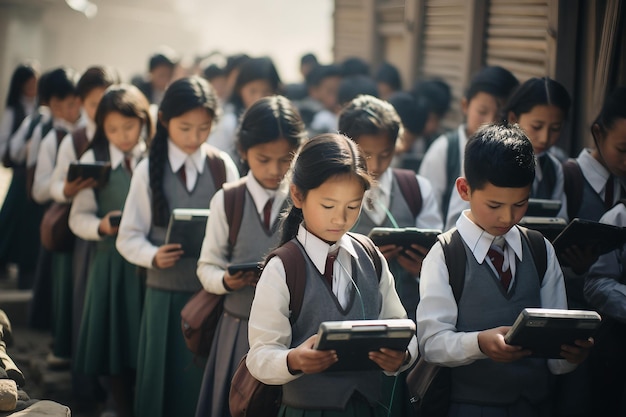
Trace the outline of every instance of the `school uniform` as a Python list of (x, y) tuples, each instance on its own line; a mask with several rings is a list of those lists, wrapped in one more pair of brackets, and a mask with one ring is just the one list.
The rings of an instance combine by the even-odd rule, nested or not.
[[(122, 210), (130, 184), (132, 169), (142, 157), (145, 151), (145, 145), (142, 141), (126, 156), (116, 147), (109, 144), (109, 157), (112, 169), (108, 183), (96, 191), (92, 189), (81, 190), (73, 200), (70, 215), (70, 227), (74, 234), (84, 240), (97, 242), (94, 258), (90, 265), (83, 313), (74, 365), (75, 370), (83, 374), (92, 375), (119, 375), (129, 369), (135, 369), (137, 364), (138, 339), (144, 291), (144, 285), (137, 273), (137, 267), (126, 261), (115, 248), (115, 236), (101, 236), (98, 232), (101, 218), (112, 210)], [(95, 161), (94, 151), (88, 150), (80, 161), (88, 163)], [(130, 169), (125, 166), (125, 157), (129, 157)]]
[[(192, 258), (181, 258), (172, 268), (156, 269), (152, 263), (159, 246), (165, 242), (166, 226), (153, 226), (152, 217), (149, 166), (150, 161), (146, 159), (140, 162), (133, 174), (116, 243), (117, 250), (130, 262), (147, 269), (146, 291), (139, 338), (135, 415), (151, 417), (194, 414), (202, 377), (202, 370), (193, 364), (193, 356), (186, 346), (180, 332), (180, 312), (192, 295), (202, 287), (196, 273), (197, 260)], [(208, 145), (204, 144), (191, 155), (187, 155), (168, 140), (168, 156), (163, 176), (163, 189), (171, 210), (179, 207), (192, 208), (207, 208), (212, 197), (216, 190), (206, 157)], [(227, 155), (221, 152), (226, 168), (226, 181), (232, 181), (238, 178), (236, 167)], [(177, 173), (181, 168), (185, 170), (186, 184)]]
[[(558, 374), (572, 371), (576, 366), (564, 360), (527, 358), (511, 363), (497, 363), (488, 358), (479, 348), (477, 335), (480, 331), (500, 326), (511, 326), (522, 308), (535, 307), (566, 309), (567, 305), (562, 274), (552, 246), (546, 240), (547, 268), (543, 281), (539, 279), (528, 243), (523, 239), (518, 228), (514, 227), (502, 237), (497, 238), (489, 234), (469, 219), (466, 210), (457, 222), (457, 229), (462, 238), (467, 256), (466, 277), (461, 298), (457, 305), (449, 283), (449, 275), (441, 243), (436, 243), (424, 260), (420, 285), (421, 299), (417, 309), (417, 326), (420, 351), (428, 362), (452, 367), (451, 398), (450, 416), (510, 415), (529, 416), (549, 415), (551, 408), (549, 393), (550, 373)], [(512, 280), (505, 290), (488, 252), (494, 242), (501, 242), (500, 251), (503, 255), (503, 271), (510, 269)]]
[(310, 129), (313, 134), (317, 134), (328, 133), (336, 132), (338, 128), (338, 115), (331, 111), (326, 109), (323, 109), (315, 114), (310, 124)]
[(241, 174), (242, 174), (241, 157), (236, 148), (236, 132), (239, 125), (239, 117), (233, 105), (227, 104), (224, 108), (224, 112), (217, 124), (212, 130), (207, 140), (210, 145), (215, 147), (220, 150), (227, 153), (235, 163)]
[(568, 219), (567, 208), (567, 199), (564, 190), (564, 179), (562, 166), (560, 161), (549, 152), (545, 152), (540, 155), (536, 155), (535, 178), (531, 190), (531, 198), (558, 200), (561, 201), (561, 208), (557, 216), (566, 220)]
[[(31, 289), (34, 277), (34, 266), (32, 259), (37, 257), (37, 252), (39, 237), (37, 220), (41, 215), (41, 208), (27, 198), (26, 189), (26, 170), (24, 164), (11, 159), (12, 165), (12, 177), (0, 210), (0, 228), (3, 232), (0, 238), (0, 264), (3, 265), (10, 262), (16, 263), (19, 269), (18, 284), (18, 289)], [(10, 145), (13, 137), (24, 123), (24, 118), (30, 119), (35, 104), (33, 100), (22, 99), (20, 108), (7, 107), (0, 122), (0, 155), (10, 157)]]
[[(382, 265), (380, 282), (373, 263), (363, 248), (346, 234), (332, 246), (326, 243), (300, 226), (295, 241), (305, 256), (306, 279), (302, 309), (292, 327), (289, 320), (289, 296), (284, 267), (279, 257), (273, 257), (267, 264), (258, 283), (250, 314), (249, 329), (250, 350), (247, 357), (247, 367), (254, 377), (267, 384), (283, 385), (282, 407), (278, 416), (385, 415), (386, 411), (378, 402), (380, 398), (380, 372), (348, 372), (337, 374), (322, 373), (314, 374), (291, 373), (286, 365), (289, 351), (317, 332), (320, 322), (327, 320), (406, 318), (406, 313), (395, 290), (394, 281), (383, 256), (379, 253)], [(323, 276), (327, 255), (337, 250), (337, 257), (333, 264), (334, 272), (330, 288)], [(414, 337), (408, 348), (413, 361), (416, 356), (416, 341)], [(409, 367), (410, 363), (400, 368), (399, 372)]]
[[(351, 230), (366, 235), (375, 227), (415, 227), (425, 229), (442, 229), (443, 225), (433, 188), (428, 180), (422, 176), (416, 175), (422, 197), (422, 207), (418, 216), (414, 217), (409, 206), (404, 197), (397, 180), (393, 173), (393, 169), (389, 168), (378, 177), (378, 183), (376, 187), (366, 192), (363, 207), (356, 223)], [(419, 298), (418, 287), (418, 277), (412, 276), (394, 260), (389, 263), (389, 267), (396, 281), (396, 289), (409, 317), (413, 319)]]
[[(8, 144), (11, 159), (14, 163), (21, 164), (25, 164), (30, 145), (28, 145), (38, 129), (39, 141), (41, 140), (41, 127), (38, 127), (49, 123), (52, 117), (50, 110), (48, 106), (38, 106), (37, 111), (38, 115), (33, 113), (33, 114), (27, 116), (17, 130), (11, 137)], [(31, 123), (33, 120), (33, 116), (39, 118), (38, 125), (30, 134), (28, 138)], [(33, 149), (35, 156), (34, 160), (36, 161), (36, 153)]]
[[(205, 370), (196, 416), (230, 416), (228, 401), (230, 382), (239, 362), (248, 350), (248, 320), (254, 294), (254, 287), (248, 286), (236, 291), (228, 292), (223, 285), (223, 277), (228, 264), (259, 262), (279, 243), (279, 215), (286, 208), (288, 188), (286, 184), (277, 190), (267, 190), (249, 173), (241, 182), (246, 188), (242, 220), (235, 246), (230, 249), (229, 238), (229, 227), (224, 208), (224, 191), (218, 191), (211, 201), (211, 209), (197, 272), (204, 289), (214, 294), (224, 294), (224, 312), (218, 324)], [(264, 208), (271, 199), (270, 228), (264, 226)]]
[[(448, 163), (448, 139), (445, 134), (438, 137), (428, 149), (422, 160), (419, 171), (419, 175), (423, 176), (430, 181), (443, 217), (444, 226), (443, 231), (450, 230), (455, 224), (462, 211), (470, 207), (468, 204), (460, 198), (454, 184), (457, 178), (448, 178), (447, 169)], [(467, 141), (466, 128), (466, 124), (460, 124), (457, 129), (458, 136), (459, 176), (464, 176), (464, 154)], [(446, 200), (446, 190), (451, 186), (450, 200)]]

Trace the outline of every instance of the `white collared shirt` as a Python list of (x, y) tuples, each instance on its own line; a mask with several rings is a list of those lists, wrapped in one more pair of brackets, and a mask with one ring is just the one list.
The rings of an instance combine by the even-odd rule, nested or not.
[[(430, 250), (423, 263), (420, 284), (420, 302), (417, 308), (417, 326), (420, 351), (429, 362), (452, 367), (466, 365), (478, 360), (488, 358), (480, 349), (478, 342), (478, 331), (470, 332), (460, 332), (456, 330), (458, 309), (449, 282), (449, 275), (441, 245), (438, 241)], [(567, 304), (563, 276), (552, 245), (546, 239), (547, 261), (547, 268), (540, 290), (541, 307), (546, 308), (567, 309)], [(469, 219), (465, 210), (457, 222), (457, 229), (479, 263), (483, 262), (494, 238)], [(522, 261), (521, 238), (519, 230), (514, 226), (505, 236), (512, 273), (515, 280), (515, 266), (514, 257), (518, 256)], [(576, 366), (564, 360), (549, 359), (548, 365), (552, 373), (558, 374), (572, 371)]]
[[(595, 192), (599, 195), (601, 199), (605, 198), (607, 180), (609, 179), (610, 174), (606, 168), (597, 160), (591, 155), (591, 149), (583, 149), (576, 159), (585, 179), (591, 186)], [(614, 204), (622, 198), (620, 185), (618, 179), (614, 178)]]
[[(290, 373), (287, 366), (287, 357), (292, 338), (291, 325), (289, 319), (289, 295), (284, 267), (279, 257), (273, 257), (267, 264), (257, 285), (249, 320), (249, 336), (250, 350), (247, 357), (247, 365), (251, 374), (265, 383), (281, 385), (300, 377)], [(296, 236), (317, 269), (323, 274), (327, 254), (339, 247), (338, 257), (334, 267), (333, 290), (334, 294), (341, 294), (352, 285), (350, 279), (352, 258), (355, 254), (351, 239), (345, 235), (335, 244), (331, 246), (310, 233), (301, 225)], [(395, 290), (394, 280), (384, 257), (378, 252), (382, 265), (382, 270), (379, 288), (382, 299), (382, 306), (379, 319), (406, 318), (406, 313)], [(408, 369), (417, 356), (417, 340), (413, 338), (408, 347), (412, 361), (399, 370)]]
[[(105, 238), (98, 233), (101, 219), (98, 215), (98, 207), (95, 192), (91, 187), (80, 191), (75, 197), (72, 203), (69, 219), (69, 226), (73, 233), (82, 239), (96, 241), (101, 240)], [(111, 162), (112, 170), (117, 169), (124, 159), (124, 153), (109, 142), (109, 151)], [(145, 142), (141, 141), (128, 153), (132, 156), (131, 166), (135, 166), (141, 159), (145, 153), (146, 147)], [(95, 162), (95, 156), (93, 150), (89, 148), (81, 158), (79, 162), (88, 163)]]
[[(32, 114), (26, 117), (16, 132), (9, 138), (10, 155), (12, 160), (18, 163), (22, 163), (26, 161), (28, 148), (26, 145), (27, 135), (33, 115)], [(40, 106), (38, 109), (38, 113), (42, 116), (38, 125), (39, 131), (39, 141), (41, 134), (41, 129), (39, 126), (48, 122), (51, 116), (50, 109), (46, 106)], [(35, 135), (36, 127), (32, 133), (32, 137)]]
[[(116, 242), (117, 249), (130, 263), (152, 269), (152, 261), (158, 248), (147, 239), (152, 225), (152, 214), (151, 193), (149, 175), (149, 159), (147, 158), (139, 163), (134, 170), (128, 195), (124, 206), (124, 210)], [(226, 182), (231, 182), (239, 179), (239, 172), (231, 159), (225, 152), (220, 152), (220, 156), (224, 160), (226, 171)], [(203, 144), (196, 152), (205, 157), (207, 144)], [(171, 153), (168, 152), (171, 164)], [(177, 165), (182, 167), (182, 161)], [(176, 148), (181, 153), (180, 149)]]
[[(228, 293), (221, 282), (229, 261), (228, 257), (229, 247), (229, 227), (224, 208), (224, 193), (221, 189), (213, 197), (210, 204), (210, 215), (208, 220), (204, 239), (198, 263), (197, 274), (205, 290), (215, 294), (223, 294)], [(288, 194), (288, 187), (285, 181), (278, 190), (267, 190), (261, 186), (250, 172), (246, 177), (246, 187), (252, 197), (257, 211), (262, 219), (264, 206), (269, 198), (274, 197), (270, 220), (273, 225)], [(258, 254), (259, 262), (264, 254)]]
[(192, 191), (195, 185), (198, 175), (203, 173), (205, 162), (205, 158), (206, 154), (203, 147), (198, 148), (194, 153), (188, 154), (183, 151), (174, 144), (171, 139), (168, 142), (168, 156), (170, 164), (174, 173), (178, 172), (184, 164), (186, 177), (186, 187), (188, 191)]

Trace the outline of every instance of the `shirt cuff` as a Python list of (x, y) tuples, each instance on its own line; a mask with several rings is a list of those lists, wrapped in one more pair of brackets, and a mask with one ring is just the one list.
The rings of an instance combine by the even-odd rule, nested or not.
[(467, 359), (478, 360), (488, 358), (480, 349), (478, 341), (478, 336), (479, 332), (468, 332), (463, 335), (461, 339), (461, 343), (463, 351), (467, 353)]

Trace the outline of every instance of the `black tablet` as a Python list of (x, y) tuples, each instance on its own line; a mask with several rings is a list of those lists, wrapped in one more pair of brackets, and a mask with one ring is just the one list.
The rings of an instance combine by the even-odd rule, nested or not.
[(100, 187), (104, 186), (108, 181), (110, 176), (111, 166), (110, 162), (94, 162), (90, 163), (72, 162), (69, 166), (67, 176), (67, 181), (69, 182), (73, 181), (79, 177), (83, 179), (91, 178), (97, 181), (97, 186)]
[(536, 199), (530, 198), (528, 202), (528, 207), (526, 212), (526, 216), (543, 217), (555, 217), (559, 214), (562, 204), (560, 200)]
[(109, 216), (109, 222), (111, 227), (119, 227), (121, 220), (121, 214), (117, 214)]
[(560, 345), (574, 345), (575, 340), (585, 340), (592, 336), (595, 330), (599, 326), (601, 319), (599, 314), (595, 311), (577, 310), (544, 309), (540, 308), (526, 308), (520, 313), (512, 327), (505, 336), (506, 343), (510, 345), (521, 346), (526, 349), (530, 349), (533, 357), (553, 358), (562, 359)]
[(387, 348), (395, 350), (405, 351), (416, 330), (415, 323), (408, 319), (390, 319), (384, 320), (329, 321), (321, 323), (317, 333), (318, 337), (314, 348), (318, 350), (336, 350), (338, 357), (338, 361), (325, 371), (325, 372), (380, 370), (379, 366), (368, 357), (369, 352), (377, 351), (381, 348)]
[(232, 264), (227, 267), (228, 272), (231, 276), (239, 272), (248, 272), (252, 271), (256, 272), (260, 274), (262, 267), (262, 263), (258, 262), (252, 262), (250, 263)]
[(210, 210), (208, 209), (195, 209), (179, 208), (173, 210), (168, 225), (165, 241), (166, 244), (173, 243), (180, 243), (184, 252), (183, 257), (190, 258), (199, 258), (200, 253), (205, 234), (206, 226)]
[(552, 242), (565, 228), (568, 225), (565, 219), (554, 217), (537, 217), (527, 216), (520, 219), (519, 225), (538, 231), (547, 239)]
[(622, 247), (626, 242), (626, 228), (583, 219), (575, 218), (564, 229), (552, 242), (558, 256), (566, 249), (574, 245), (582, 248), (589, 246), (593, 247), (597, 254), (601, 255), (611, 251)]
[(378, 246), (382, 246), (391, 244), (403, 247), (404, 250), (411, 249), (411, 244), (416, 244), (428, 249), (429, 249), (436, 243), (438, 235), (442, 233), (442, 231), (437, 229), (421, 229), (413, 227), (401, 228), (394, 228), (374, 227), (367, 236)]

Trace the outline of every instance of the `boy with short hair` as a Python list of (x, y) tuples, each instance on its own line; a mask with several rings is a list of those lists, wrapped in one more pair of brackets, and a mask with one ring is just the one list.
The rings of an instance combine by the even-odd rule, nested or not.
[[(442, 229), (442, 221), (436, 199), (429, 181), (409, 170), (390, 168), (395, 152), (396, 142), (402, 129), (400, 118), (390, 103), (368, 95), (362, 95), (351, 101), (341, 112), (339, 118), (339, 131), (349, 137), (359, 145), (365, 155), (368, 171), (377, 181), (377, 187), (367, 191), (363, 208), (352, 231), (366, 235), (375, 227), (417, 227), (423, 229)], [(396, 282), (396, 288), (409, 317), (413, 319), (419, 297), (417, 285), (423, 258), (429, 249), (415, 245), (412, 249), (403, 251), (401, 246), (385, 245), (379, 248), (388, 261)]]
[(337, 97), (339, 85), (342, 79), (341, 70), (337, 65), (319, 65), (313, 68), (306, 76), (306, 83), (309, 97), (317, 106), (314, 116), (312, 116), (310, 124), (310, 129), (312, 133), (326, 133), (336, 131), (337, 125), (337, 114), (340, 108)]
[(456, 178), (463, 175), (463, 156), (468, 137), (472, 135), (484, 124), (497, 122), (502, 107), (514, 89), (520, 84), (510, 71), (498, 66), (484, 68), (474, 75), (466, 92), (461, 101), (461, 108), (466, 120), (455, 130), (443, 135), (436, 139), (428, 149), (421, 163), (419, 173), (430, 180), (436, 192), (444, 221), (444, 229), (448, 230), (452, 228), (460, 214), (468, 206), (453, 192)]
[(460, 236), (466, 256), (464, 285), (457, 303), (450, 284), (451, 278), (442, 243), (436, 243), (424, 260), (420, 285), (421, 300), (417, 310), (417, 327), (421, 353), (428, 362), (451, 367), (450, 416), (507, 415), (534, 416), (551, 415), (549, 372), (557, 374), (571, 371), (586, 358), (593, 342), (578, 340), (575, 346), (561, 346), (562, 359), (527, 358), (531, 351), (505, 344), (504, 336), (523, 308), (534, 307), (565, 309), (567, 305), (563, 276), (552, 246), (545, 238), (546, 271), (540, 276), (537, 247), (529, 238), (530, 232), (515, 226), (525, 213), (535, 174), (535, 163), (532, 145), (522, 130), (514, 126), (489, 125), (481, 129), (469, 140), (465, 154), (465, 177), (457, 178), (456, 189), (462, 199), (469, 203), (470, 209), (464, 211), (449, 234)]

